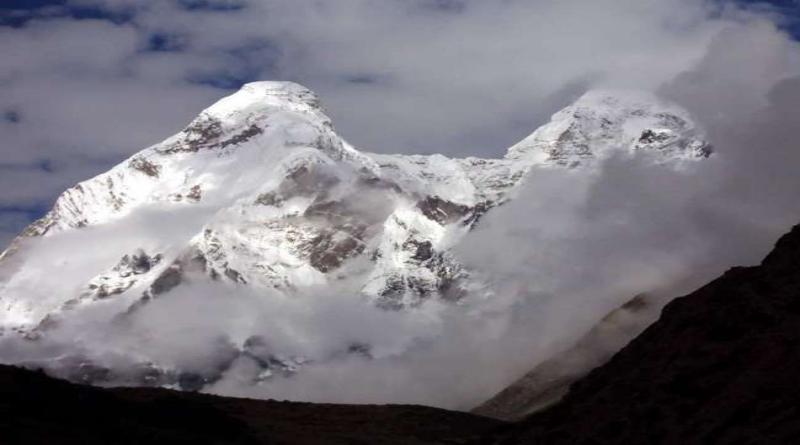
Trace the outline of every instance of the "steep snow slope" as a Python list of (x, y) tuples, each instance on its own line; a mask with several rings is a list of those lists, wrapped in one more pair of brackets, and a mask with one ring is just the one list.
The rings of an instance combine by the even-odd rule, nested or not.
[[(124, 326), (138, 313), (161, 314), (158, 304), (165, 293), (212, 291), (234, 298), (229, 305), (247, 305), (259, 299), (310, 301), (314, 294), (351, 294), (357, 303), (392, 310), (414, 310), (426, 302), (436, 305), (467, 304), (467, 295), (488, 292), (450, 252), (487, 211), (513, 197), (515, 188), (536, 168), (590, 168), (594, 161), (612, 156), (644, 156), (674, 168), (710, 155), (710, 148), (685, 112), (650, 95), (615, 92), (589, 92), (511, 149), (503, 159), (450, 159), (440, 155), (382, 155), (359, 152), (337, 135), (314, 93), (294, 83), (256, 82), (209, 107), (177, 135), (141, 151), (115, 167), (64, 192), (47, 215), (27, 228), (0, 257), (0, 331), (36, 344), (64, 323), (79, 326), (87, 319)], [(212, 337), (207, 348), (215, 350), (213, 363), (194, 364), (189, 374), (183, 364), (194, 356), (180, 363), (150, 353), (144, 346), (134, 351), (113, 351), (114, 360), (100, 360), (78, 339), (71, 354), (50, 355), (11, 354), (1, 359), (13, 362), (44, 362), (76, 379), (97, 382), (127, 381), (139, 384), (174, 385), (194, 390), (216, 380), (244, 355), (258, 370), (256, 379), (294, 372), (302, 363), (327, 361), (331, 356), (301, 348), (275, 347), (262, 335), (275, 320), (259, 318), (257, 327), (235, 322)], [(341, 354), (381, 355), (369, 341), (343, 340)], [(135, 374), (122, 376), (113, 363), (119, 357), (142, 366)], [(307, 334), (295, 325), (285, 329), (296, 342)], [(171, 340), (147, 338), (151, 342)]]

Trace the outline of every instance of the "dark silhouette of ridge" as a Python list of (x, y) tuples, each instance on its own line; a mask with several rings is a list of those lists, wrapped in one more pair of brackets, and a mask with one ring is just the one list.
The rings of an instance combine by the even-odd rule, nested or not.
[(507, 444), (800, 444), (800, 225), (781, 238), (759, 267), (735, 267), (704, 287), (667, 305), (658, 320), (610, 360), (573, 385), (561, 403), (477, 442)]
[(0, 366), (0, 441), (3, 445), (30, 444), (204, 444), (244, 445), (250, 444), (421, 444), (459, 443), (471, 436), (481, 435), (501, 422), (473, 415), (420, 406), (388, 405), (339, 405), (285, 402), (231, 398), (153, 388), (108, 389), (79, 385), (51, 378), (42, 373), (8, 366)]

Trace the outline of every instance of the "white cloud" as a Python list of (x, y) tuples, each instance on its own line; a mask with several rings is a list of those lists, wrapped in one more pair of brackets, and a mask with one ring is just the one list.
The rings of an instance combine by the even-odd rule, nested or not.
[[(220, 299), (218, 289), (170, 295), (139, 321), (155, 347), (146, 353), (189, 360), (210, 338), (172, 335), (178, 332), (229, 332), (234, 323), (269, 326), (279, 347), (319, 356), (331, 353), (347, 338), (361, 339), (387, 351), (383, 360), (367, 361), (352, 357), (268, 387), (262, 395), (334, 401), (413, 402), (463, 408), (487, 395), (570, 338), (576, 337), (601, 315), (640, 291), (656, 291), (668, 297), (691, 289), (731, 265), (756, 262), (778, 235), (800, 219), (798, 157), (793, 131), (800, 126), (795, 109), (800, 100), (798, 47), (767, 20), (738, 10), (721, 11), (700, 0), (550, 1), (463, 2), (461, 7), (435, 8), (443, 2), (307, 1), (249, 1), (243, 10), (186, 10), (171, 2), (102, 2), (110, 6), (135, 9), (132, 22), (116, 25), (101, 21), (48, 20), (2, 31), (0, 49), (18, 62), (0, 71), (0, 106), (18, 111), (19, 122), (3, 122), (2, 161), (20, 170), (0, 176), (4, 205), (47, 201), (67, 184), (102, 170), (107, 164), (174, 132), (222, 91), (185, 81), (198, 73), (218, 72), (298, 79), (319, 92), (343, 135), (365, 150), (493, 155), (528, 133), (550, 113), (586, 88), (597, 85), (655, 90), (688, 108), (708, 132), (718, 154), (703, 163), (701, 175), (666, 171), (619, 159), (609, 160), (597, 175), (579, 176), (569, 172), (535, 172), (519, 199), (492, 212), (457, 254), (498, 284), (497, 298), (464, 308), (432, 308), (425, 314), (384, 313), (351, 301), (341, 292), (313, 303), (272, 301), (254, 311)], [(127, 332), (87, 329), (79, 323), (74, 332), (113, 350), (133, 347)], [(154, 31), (180, 36), (181, 52), (141, 52)], [(212, 311), (183, 311), (192, 294)], [(217, 389), (242, 392), (233, 375)], [(35, 166), (41, 159), (53, 159), (52, 172)], [(19, 221), (17, 212), (5, 221)]]
[[(384, 152), (435, 152), (496, 156), (587, 87), (600, 84), (653, 89), (693, 65), (728, 18), (712, 17), (713, 9), (700, 0), (447, 2), (347, 0), (333, 3), (272, 0), (237, 2), (238, 10), (232, 2), (206, 2), (208, 7), (189, 9), (171, 1), (76, 0), (67, 6), (100, 8), (130, 19), (116, 23), (65, 17), (31, 21), (20, 28), (3, 28), (0, 49), (10, 62), (0, 72), (0, 107), (17, 111), (21, 118), (2, 143), (0, 154), (5, 162), (26, 166), (44, 159), (76, 166), (56, 173), (61, 180), (24, 184), (40, 204), (52, 200), (63, 186), (95, 174), (138, 149), (161, 140), (183, 126), (198, 111), (226, 92), (187, 80), (214, 79), (228, 85), (245, 78), (276, 78), (296, 80), (319, 92), (342, 134), (365, 150)], [(154, 34), (180, 40), (179, 52), (144, 52)]]

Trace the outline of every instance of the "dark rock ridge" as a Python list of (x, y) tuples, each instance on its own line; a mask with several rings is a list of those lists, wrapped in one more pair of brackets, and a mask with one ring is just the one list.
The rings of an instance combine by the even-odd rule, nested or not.
[(337, 444), (414, 445), (463, 443), (471, 438), (478, 437), (501, 423), (494, 420), (468, 414), (420, 406), (388, 405), (331, 405), (228, 398), (158, 389), (104, 389), (74, 384), (48, 377), (41, 373), (0, 365), (0, 442), (7, 445), (29, 444), (194, 444), (284, 444), (288, 445)]
[(658, 321), (605, 364), (574, 385), (561, 403), (479, 443), (516, 444), (785, 444), (800, 443), (800, 386), (796, 383), (800, 372), (800, 225), (781, 239), (760, 266), (734, 268), (704, 287), (667, 305)]
[(131, 159), (129, 163), (129, 167), (139, 171), (151, 177), (157, 177), (160, 175), (161, 167), (153, 162), (141, 156), (139, 156)]

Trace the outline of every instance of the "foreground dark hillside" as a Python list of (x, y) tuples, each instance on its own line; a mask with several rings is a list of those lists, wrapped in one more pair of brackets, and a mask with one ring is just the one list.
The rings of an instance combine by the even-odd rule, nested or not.
[(138, 444), (142, 443), (201, 444), (657, 444), (800, 444), (800, 225), (784, 237), (759, 267), (735, 268), (699, 290), (666, 306), (660, 319), (604, 365), (573, 385), (561, 403), (512, 425), (478, 416), (419, 406), (332, 405), (236, 399), (156, 389), (104, 389), (81, 386), (53, 379), (36, 372), (0, 366), (0, 444)]
[(482, 434), (500, 422), (468, 414), (418, 406), (334, 405), (236, 399), (157, 389), (103, 389), (78, 385), (50, 378), (41, 373), (0, 365), (0, 443), (5, 445), (20, 444), (320, 444), (423, 444), (460, 443), (469, 437)]
[(479, 443), (521, 444), (526, 443), (557, 444), (789, 444), (800, 443), (800, 229), (800, 225), (780, 240), (772, 253), (757, 267), (735, 268), (694, 293), (674, 301), (665, 308), (660, 319), (615, 356), (610, 362), (596, 369), (573, 386), (564, 401), (548, 411), (532, 416), (490, 440), (482, 439)]

